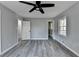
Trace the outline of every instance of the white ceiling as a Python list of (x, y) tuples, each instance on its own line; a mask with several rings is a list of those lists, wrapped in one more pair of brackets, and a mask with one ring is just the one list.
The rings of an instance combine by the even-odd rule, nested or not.
[[(42, 3), (54, 3), (55, 5), (55, 7), (45, 8), (43, 8), (45, 13), (46, 14), (42, 14), (38, 11), (36, 11), (36, 10), (31, 13), (29, 13), (29, 10), (33, 8), (33, 6), (28, 5), (20, 3), (21, 2), (15, 1), (0, 1), (0, 3), (1, 3), (7, 7), (15, 12), (19, 15), (24, 17), (33, 18), (49, 18), (54, 17), (58, 15), (69, 8), (76, 3), (78, 2), (76, 1), (42, 1)], [(36, 2), (34, 1), (28, 1), (34, 3)]]

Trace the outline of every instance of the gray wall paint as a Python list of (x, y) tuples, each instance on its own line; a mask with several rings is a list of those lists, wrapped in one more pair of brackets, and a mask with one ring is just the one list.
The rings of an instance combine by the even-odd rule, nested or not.
[(16, 14), (7, 8), (0, 4), (0, 8), (2, 13), (1, 15), (2, 17), (1, 21), (2, 19), (2, 25), (1, 23), (2, 29), (2, 34), (1, 32), (2, 36), (1, 41), (1, 46), (2, 52), (9, 48), (13, 45), (17, 43), (17, 23), (18, 25), (17, 20)]
[[(31, 38), (39, 38), (37, 39), (42, 40), (40, 38), (44, 39), (45, 40), (48, 39), (48, 18), (47, 20), (43, 19), (32, 19), (31, 22)], [(47, 39), (45, 39), (45, 38), (46, 38)]]
[[(59, 15), (60, 16), (55, 17), (55, 28), (53, 37), (58, 40), (59, 40), (65, 44), (73, 50), (77, 52), (78, 54), (79, 52), (79, 4), (78, 2), (75, 6), (66, 11)], [(68, 26), (67, 32), (68, 30), (67, 35), (68, 36), (64, 37), (59, 35), (57, 31), (57, 26), (58, 28), (57, 23), (58, 19), (59, 19), (63, 16), (67, 16)]]

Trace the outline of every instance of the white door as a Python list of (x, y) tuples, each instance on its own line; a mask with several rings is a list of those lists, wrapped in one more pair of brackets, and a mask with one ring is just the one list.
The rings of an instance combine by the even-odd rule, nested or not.
[(30, 40), (30, 21), (23, 21), (23, 25), (22, 36), (22, 40)]

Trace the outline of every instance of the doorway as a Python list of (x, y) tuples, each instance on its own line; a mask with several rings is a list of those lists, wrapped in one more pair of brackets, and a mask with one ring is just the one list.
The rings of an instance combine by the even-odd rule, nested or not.
[(18, 19), (18, 23), (17, 32), (17, 37), (18, 41), (22, 41), (21, 40), (22, 35), (21, 37), (22, 33), (21, 35), (22, 32), (22, 20)]
[(48, 38), (54, 38), (52, 37), (54, 30), (54, 22), (55, 21), (52, 20), (48, 21)]

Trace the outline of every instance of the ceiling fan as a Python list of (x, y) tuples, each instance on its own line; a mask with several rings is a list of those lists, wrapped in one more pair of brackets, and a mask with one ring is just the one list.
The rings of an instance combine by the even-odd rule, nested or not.
[(49, 3), (43, 4), (41, 4), (41, 1), (36, 1), (36, 4), (31, 3), (29, 2), (23, 1), (19, 1), (20, 3), (29, 4), (27, 5), (32, 5), (33, 7), (29, 12), (35, 11), (33, 10), (40, 11), (43, 15), (45, 13), (43, 9), (42, 8), (50, 7), (54, 7), (56, 5), (54, 4)]

